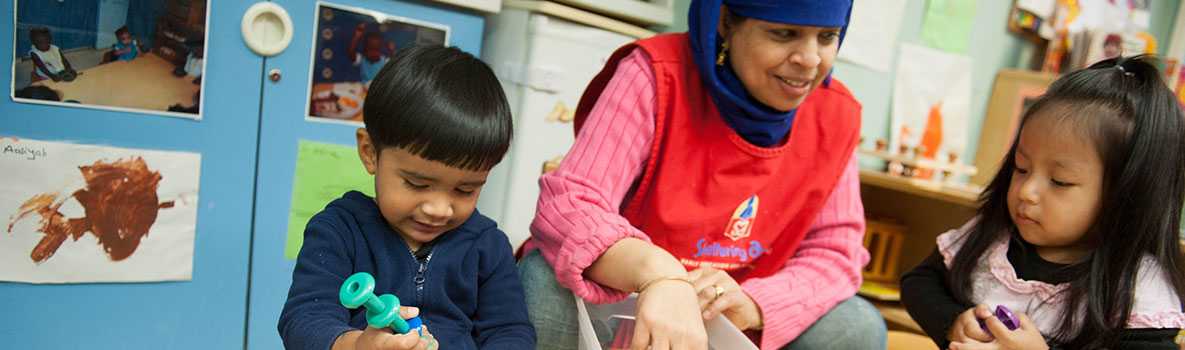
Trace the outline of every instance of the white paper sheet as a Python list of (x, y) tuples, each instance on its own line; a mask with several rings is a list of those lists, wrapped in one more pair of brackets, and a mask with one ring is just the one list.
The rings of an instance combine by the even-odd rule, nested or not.
[[(932, 108), (937, 105), (941, 115), (941, 140), (936, 159), (946, 162), (946, 155), (952, 152), (959, 154), (959, 163), (964, 163), (968, 158), (964, 153), (967, 149), (969, 106), (971, 91), (971, 59), (966, 56), (951, 54), (922, 46), (902, 43), (900, 50), (893, 94), (892, 122), (890, 150), (896, 153), (903, 141), (910, 148), (917, 146), (922, 140)], [(905, 129), (909, 130), (908, 135), (902, 135)]]
[[(0, 280), (34, 283), (132, 282), (191, 280), (200, 170), (200, 154), (192, 153), (131, 149), (0, 137), (0, 173), (6, 174), (0, 184), (0, 218), (4, 218), (0, 231)], [(45, 249), (44, 243), (52, 241), (52, 237), (65, 237), (56, 248)]]
[(854, 3), (849, 26), (839, 53), (839, 58), (881, 72), (888, 72), (893, 52), (894, 45), (897, 39), (905, 9), (906, 0), (878, 0), (876, 1), (858, 1)]

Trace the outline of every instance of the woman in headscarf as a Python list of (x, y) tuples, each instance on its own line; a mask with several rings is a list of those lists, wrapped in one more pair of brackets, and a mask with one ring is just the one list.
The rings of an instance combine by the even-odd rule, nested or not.
[(859, 138), (861, 105), (830, 73), (850, 15), (852, 0), (693, 0), (689, 16), (689, 32), (644, 39), (619, 49), (588, 87), (577, 109), (575, 144), (557, 170), (541, 177), (538, 209), (520, 268), (540, 349), (575, 349), (577, 332), (573, 293), (591, 303), (619, 302), (631, 292), (639, 292), (633, 349), (707, 349), (703, 320), (724, 316), (765, 349), (884, 349), (885, 325), (874, 307), (854, 295), (869, 257), (862, 245), (864, 223), (856, 159), (853, 152)]

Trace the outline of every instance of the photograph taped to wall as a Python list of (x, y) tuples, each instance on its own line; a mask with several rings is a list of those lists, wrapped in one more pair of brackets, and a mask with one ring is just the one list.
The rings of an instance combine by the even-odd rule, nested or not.
[(0, 217), (7, 218), (0, 236), (0, 281), (35, 283), (135, 282), (190, 280), (192, 275), (194, 243), (197, 215), (201, 157), (199, 153), (135, 149), (0, 137), (0, 169), (9, 170), (0, 186)]
[(205, 51), (208, 5), (206, 0), (93, 0), (71, 1), (18, 0), (16, 4), (12, 98), (19, 102), (72, 106), (200, 119), (202, 78), (205, 67)]
[(397, 50), (417, 45), (448, 45), (450, 30), (447, 26), (364, 9), (319, 2), (316, 13), (307, 119), (315, 121), (334, 122), (361, 125), (363, 104), (369, 84)]

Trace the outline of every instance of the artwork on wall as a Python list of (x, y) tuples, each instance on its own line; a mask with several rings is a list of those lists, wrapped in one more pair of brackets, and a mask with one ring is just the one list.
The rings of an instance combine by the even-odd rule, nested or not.
[(200, 119), (202, 80), (205, 64), (207, 1), (193, 0), (58, 1), (23, 0), (17, 1), (12, 90), (13, 101), (64, 106), (73, 106)]
[(374, 178), (365, 169), (355, 147), (301, 140), (298, 145), (297, 157), (285, 246), (285, 259), (295, 260), (303, 243), (304, 233), (308, 221), (317, 213), (324, 209), (329, 203), (350, 191), (359, 191), (373, 197), (375, 193)]
[(200, 155), (194, 153), (133, 149), (0, 137), (0, 169), (4, 169), (5, 179), (0, 185), (0, 217), (6, 218), (0, 234), (0, 280), (33, 283), (130, 282), (191, 280), (200, 170)]
[[(967, 143), (971, 88), (971, 59), (965, 56), (952, 54), (918, 45), (901, 44), (893, 93), (889, 152), (895, 155), (938, 161), (942, 163), (963, 163)], [(935, 173), (931, 171), (920, 171), (912, 176), (931, 180)]]
[(417, 45), (448, 45), (450, 30), (447, 26), (354, 7), (349, 7), (322, 2), (318, 4), (313, 46), (308, 108), (308, 119), (316, 121), (343, 122), (361, 126), (363, 103), (370, 83), (397, 50)]

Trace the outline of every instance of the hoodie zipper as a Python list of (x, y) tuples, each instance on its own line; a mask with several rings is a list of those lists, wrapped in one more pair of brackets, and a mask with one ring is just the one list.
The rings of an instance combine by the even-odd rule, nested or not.
[(423, 291), (426, 280), (426, 273), (428, 265), (435, 252), (431, 252), (422, 262), (417, 259), (418, 267), (414, 280), (416, 291), (416, 299), (417, 305), (423, 306)]
[(415, 301), (417, 306), (423, 307), (423, 290), (426, 283), (426, 275), (428, 267), (432, 257), (436, 253), (434, 245), (424, 245), (419, 249), (430, 249), (427, 256), (421, 260), (417, 255), (417, 252), (410, 249), (407, 250), (413, 261), (415, 261), (417, 265), (415, 275), (413, 279), (415, 287), (415, 292), (416, 296)]

